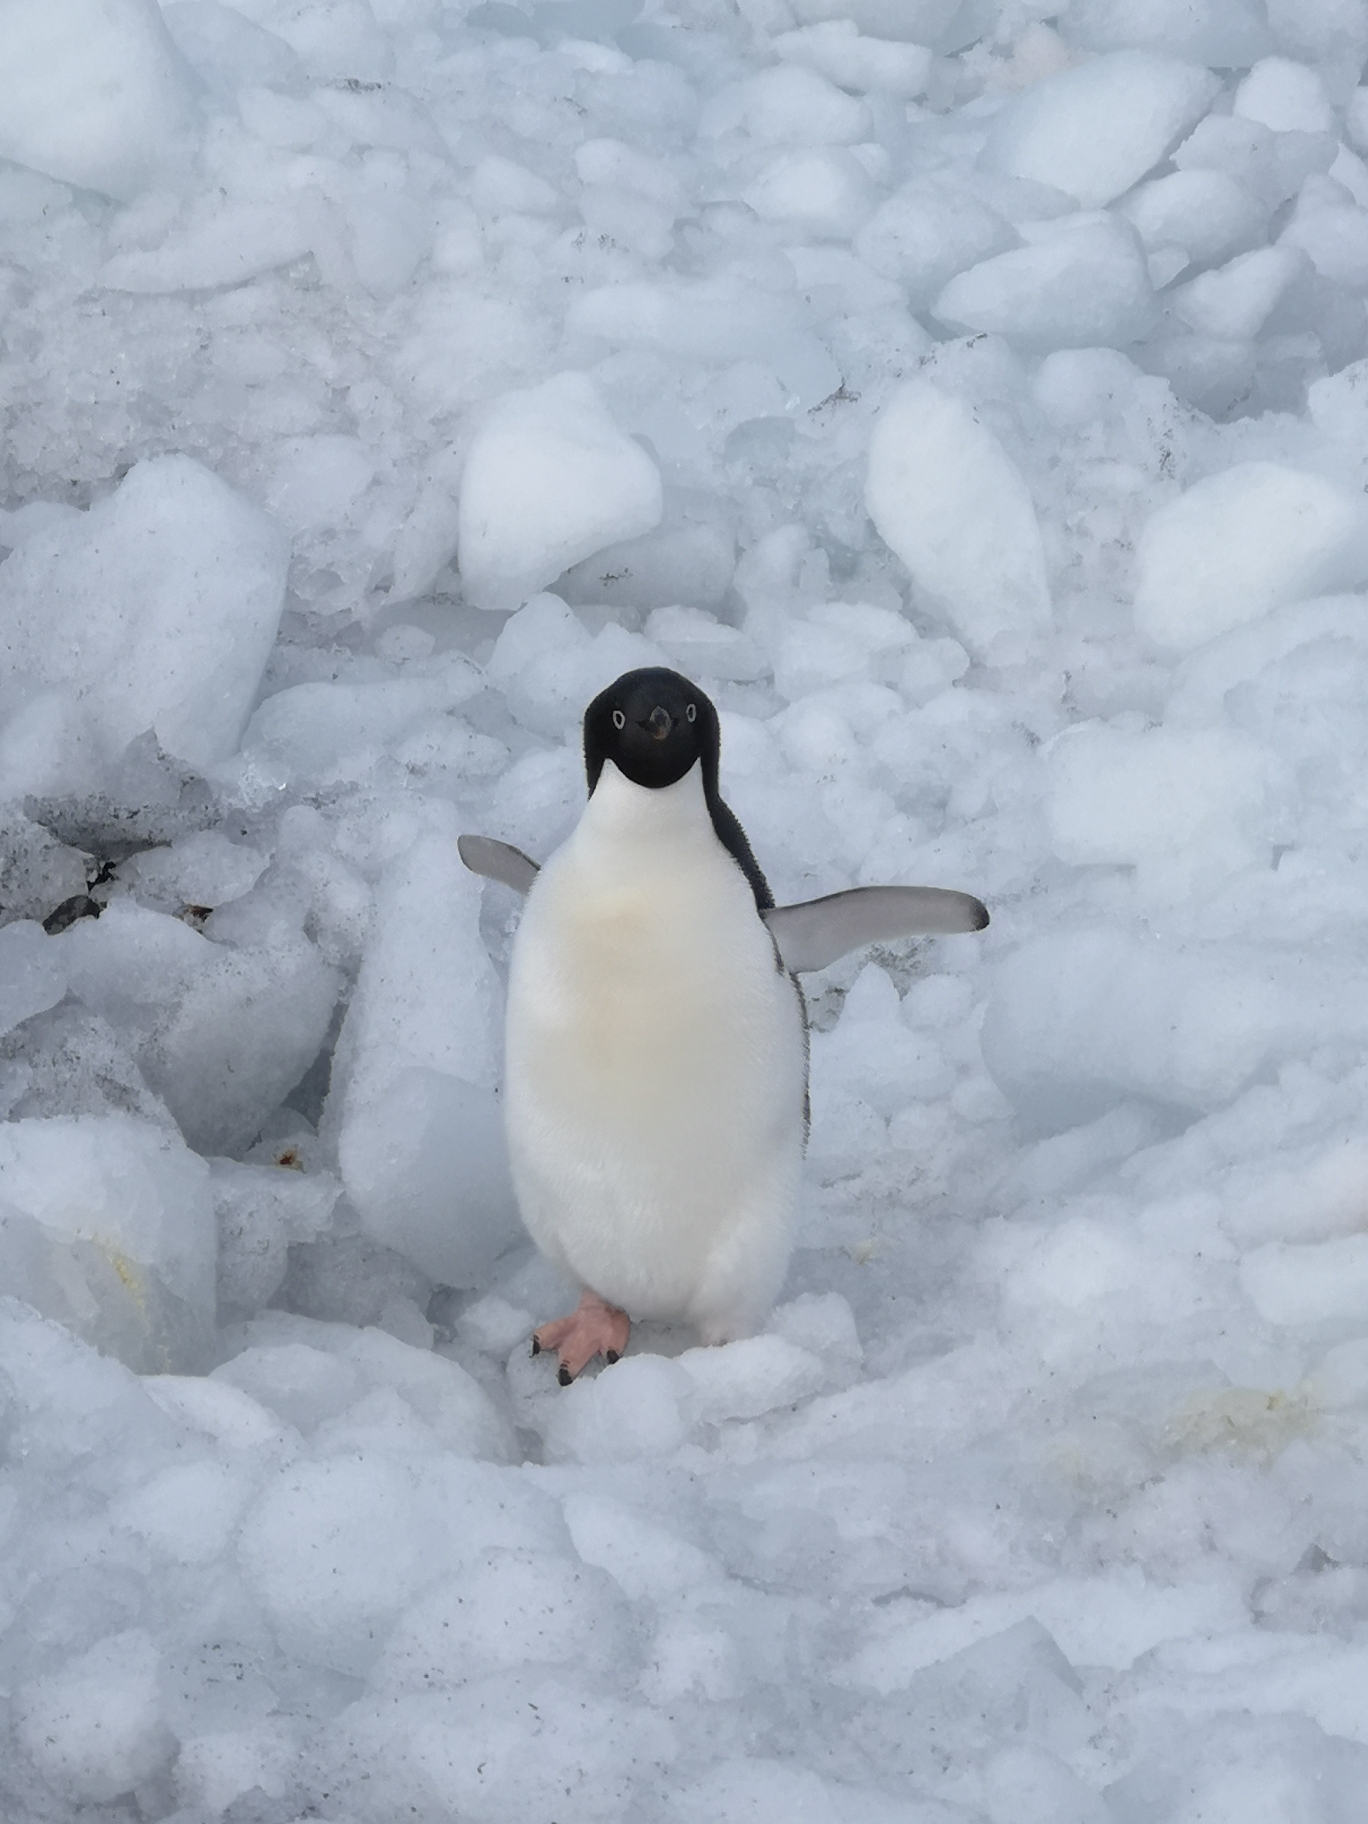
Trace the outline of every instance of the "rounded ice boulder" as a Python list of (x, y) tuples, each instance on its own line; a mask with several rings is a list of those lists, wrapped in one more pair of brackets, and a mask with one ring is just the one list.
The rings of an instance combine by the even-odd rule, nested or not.
[(0, 156), (59, 180), (126, 202), (183, 163), (194, 114), (189, 75), (153, 0), (0, 0)]
[(584, 373), (564, 372), (534, 388), (507, 393), (496, 404), (472, 443), (462, 480), (458, 532), (458, 564), (467, 600), (492, 611), (514, 608), (574, 564), (610, 544), (644, 534), (660, 523), (663, 507), (660, 474), (646, 451), (615, 424), (595, 384)]
[(1136, 626), (1159, 647), (1186, 652), (1280, 606), (1368, 580), (1368, 509), (1358, 495), (1316, 473), (1263, 461), (1240, 464), (1202, 480), (1151, 516), (1137, 540)]
[(999, 253), (954, 276), (935, 299), (931, 310), (943, 323), (967, 331), (998, 333), (1037, 349), (1110, 346), (1135, 340), (1151, 325), (1153, 306), (1147, 262), (1139, 240), (1128, 223), (1105, 215), (1081, 220), (1068, 220), (1033, 244)]
[(1129, 50), (1103, 55), (1035, 83), (1008, 104), (994, 118), (981, 159), (984, 169), (1049, 185), (1076, 198), (1084, 207), (1097, 208), (1109, 203), (1147, 175), (1207, 112), (1219, 91), (1219, 82), (1207, 69), (1169, 57)]
[(982, 656), (1003, 636), (1035, 633), (1050, 625), (1051, 607), (1042, 538), (1031, 497), (1022, 476), (994, 434), (978, 420), (970, 405), (925, 380), (904, 384), (881, 415), (870, 442), (865, 499), (877, 532), (907, 567), (915, 583), (973, 653)]
[[(0, 657), (0, 688), (17, 695), (47, 686), (66, 701), (108, 759), (150, 728), (165, 751), (195, 766), (207, 766), (234, 753), (278, 630), (289, 555), (286, 538), (273, 521), (201, 464), (183, 455), (167, 455), (136, 464), (114, 494), (77, 519), (65, 517), (35, 534), (0, 565), (0, 618), (7, 631)], [(29, 789), (63, 787), (60, 779), (29, 782)]]

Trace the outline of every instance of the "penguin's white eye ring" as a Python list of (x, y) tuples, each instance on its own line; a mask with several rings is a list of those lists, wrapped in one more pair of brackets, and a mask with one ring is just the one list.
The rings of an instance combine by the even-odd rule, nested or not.
[(626, 719), (625, 715), (619, 708), (612, 711), (612, 720), (616, 729), (620, 730), (624, 728)]
[(697, 705), (691, 702), (686, 709), (686, 720), (691, 723), (696, 720), (697, 710)]

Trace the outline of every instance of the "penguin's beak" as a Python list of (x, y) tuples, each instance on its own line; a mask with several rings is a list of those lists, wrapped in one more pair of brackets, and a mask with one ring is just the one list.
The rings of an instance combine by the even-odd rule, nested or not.
[(645, 726), (654, 740), (659, 741), (664, 740), (673, 728), (673, 717), (661, 706), (657, 705), (646, 720)]

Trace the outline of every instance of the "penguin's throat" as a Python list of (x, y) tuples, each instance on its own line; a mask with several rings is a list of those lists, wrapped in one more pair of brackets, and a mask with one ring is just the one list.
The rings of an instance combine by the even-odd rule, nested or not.
[(605, 764), (577, 829), (587, 841), (643, 845), (671, 843), (714, 833), (704, 790), (701, 765), (697, 761), (679, 781), (661, 788), (643, 787), (628, 780), (610, 759)]

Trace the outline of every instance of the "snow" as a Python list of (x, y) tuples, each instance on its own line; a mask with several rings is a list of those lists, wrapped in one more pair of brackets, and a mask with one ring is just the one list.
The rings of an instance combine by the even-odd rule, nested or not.
[[(1368, 1769), (1364, 1428), (1368, 1421), (1368, 1018), (1362, 993), (1368, 670), (1368, 14), (1351, 0), (1078, 0), (1051, 15), (1003, 0), (234, 0), (0, 0), (0, 1814), (24, 1824), (295, 1824), (296, 1819), (870, 1824), (1359, 1824)], [(574, 1298), (519, 1229), (500, 1134), (502, 987), (517, 900), (461, 868), (455, 837), (476, 830), (545, 858), (579, 815), (581, 711), (622, 670), (678, 666), (719, 704), (723, 785), (782, 903), (881, 880), (964, 888), (991, 907), (982, 934), (875, 947), (808, 979), (813, 1124), (790, 1277), (759, 1333), (723, 1347), (643, 1324), (623, 1360), (562, 1389), (527, 1337)]]

